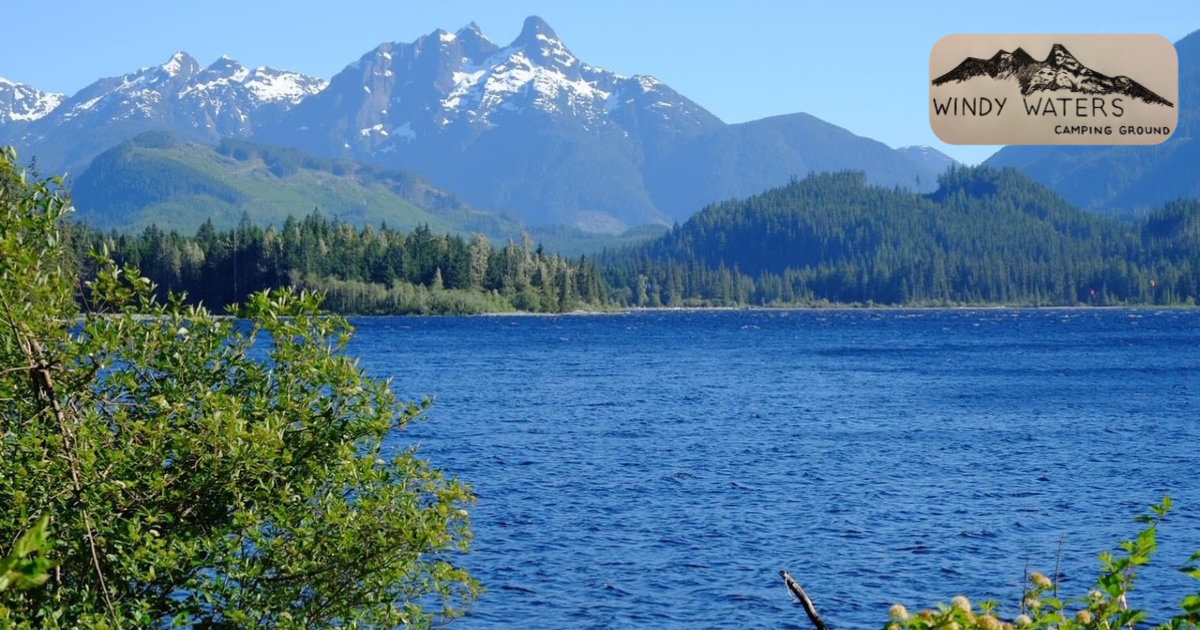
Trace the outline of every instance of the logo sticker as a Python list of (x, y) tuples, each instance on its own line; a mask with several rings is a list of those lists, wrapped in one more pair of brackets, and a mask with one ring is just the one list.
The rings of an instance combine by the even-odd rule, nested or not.
[(930, 91), (929, 114), (932, 129), (940, 139), (950, 144), (1024, 145), (1145, 145), (1162, 143), (1174, 132), (1178, 119), (1178, 58), (1173, 45), (1160, 35), (1147, 34), (954, 34), (937, 41), (930, 56)]

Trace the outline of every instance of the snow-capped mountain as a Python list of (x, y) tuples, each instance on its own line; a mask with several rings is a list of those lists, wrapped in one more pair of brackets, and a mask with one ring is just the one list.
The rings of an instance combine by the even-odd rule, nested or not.
[(547, 23), (536, 17), (529, 17), (517, 39), (503, 48), (486, 38), (474, 22), (452, 34), (440, 29), (411, 43), (385, 43), (368, 53), (332, 79), (328, 92), (303, 102), (293, 117), (299, 124), (281, 131), (284, 136), (297, 132), (312, 137), (332, 132), (334, 148), (379, 156), (402, 149), (419, 137), (442, 135), (471, 138), (497, 127), (532, 118), (593, 133), (614, 132), (622, 136), (638, 125), (638, 114), (653, 116), (657, 122), (681, 131), (698, 131), (722, 125), (716, 117), (649, 76), (625, 76), (586, 64), (573, 55)]
[(83, 118), (99, 118), (107, 121), (160, 119), (171, 122), (189, 124), (206, 135), (221, 137), (249, 134), (251, 117), (263, 108), (289, 109), (305, 97), (323, 90), (327, 82), (296, 73), (267, 68), (250, 69), (225, 56), (206, 68), (185, 52), (176, 52), (166, 63), (122, 76), (99, 80), (68, 99), (46, 119), (45, 124), (63, 124)]
[(281, 115), (305, 97), (317, 93), (327, 85), (325, 81), (290, 72), (267, 68), (249, 69), (225, 57), (206, 68), (185, 52), (177, 52), (163, 64), (144, 68), (121, 76), (98, 80), (60, 103), (21, 131), (15, 142), (35, 150), (47, 169), (80, 171), (96, 154), (119, 142), (150, 130), (168, 130), (189, 138), (212, 141), (225, 137), (249, 137), (261, 118)]
[(918, 176), (932, 185), (937, 174), (885, 146), (806, 115), (729, 125), (652, 76), (622, 74), (581, 61), (542, 19), (530, 16), (516, 38), (504, 47), (488, 39), (474, 23), (452, 33), (439, 29), (410, 43), (388, 43), (375, 48), (334, 77), (326, 90), (295, 107), (278, 126), (262, 128), (258, 140), (271, 144), (292, 144), (316, 152), (418, 171), (475, 205), (515, 211), (530, 223), (562, 223), (597, 231), (618, 231), (637, 224), (678, 222), (711, 201), (756, 193), (812, 171), (853, 168), (867, 171), (873, 182), (911, 187)]
[(473, 22), (453, 33), (439, 29), (412, 42), (380, 44), (327, 81), (269, 68), (249, 69), (225, 57), (204, 68), (186, 53), (178, 53), (163, 64), (95, 82), (31, 123), (0, 122), (0, 142), (16, 143), (22, 156), (35, 154), (45, 172), (81, 172), (100, 152), (147, 131), (168, 131), (185, 139), (213, 142), (230, 136), (417, 172), (438, 186), (454, 191), (472, 206), (514, 212), (529, 224), (566, 224), (594, 231), (616, 232), (639, 224), (680, 222), (708, 202), (756, 193), (813, 171), (863, 169), (873, 183), (906, 186), (935, 180), (936, 173), (883, 145), (801, 113), (730, 126), (654, 77), (616, 72), (581, 61), (544, 20), (530, 16), (513, 42), (503, 46), (489, 40)]
[(256, 116), (281, 114), (302, 101), (306, 97), (316, 94), (326, 87), (326, 81), (293, 72), (264, 67), (250, 69), (229, 57), (222, 57), (211, 65), (195, 74), (189, 82), (176, 96), (183, 112), (193, 126), (216, 129), (223, 138), (231, 135), (248, 136), (252, 133)]
[(66, 99), (66, 94), (47, 93), (25, 84), (15, 83), (0, 76), (0, 125), (6, 125), (12, 123), (28, 123), (39, 119), (47, 115)]
[(90, 85), (68, 99), (54, 112), (44, 120), (43, 125), (79, 124), (75, 121), (98, 119), (109, 121), (166, 119), (171, 113), (172, 97), (182, 90), (200, 70), (200, 64), (186, 53), (178, 52), (161, 66), (149, 67), (122, 76), (102, 79)]
[(563, 222), (599, 230), (618, 230), (635, 224), (670, 222), (642, 182), (641, 166), (662, 159), (683, 138), (725, 127), (721, 120), (651, 76), (627, 76), (588, 64), (577, 58), (543, 19), (529, 17), (517, 38), (504, 47), (490, 41), (473, 22), (453, 33), (439, 29), (410, 43), (383, 43), (333, 77), (326, 91), (305, 100), (274, 126), (265, 127), (256, 139), (271, 144), (290, 144), (317, 152), (419, 171), (477, 205), (514, 210), (533, 223)]

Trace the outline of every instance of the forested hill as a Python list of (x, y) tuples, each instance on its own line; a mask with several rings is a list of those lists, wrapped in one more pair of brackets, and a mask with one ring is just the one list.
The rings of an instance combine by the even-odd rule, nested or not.
[(940, 178), (938, 191), (925, 195), (867, 185), (862, 173), (821, 174), (745, 199), (709, 206), (664, 236), (645, 245), (607, 254), (603, 259), (618, 300), (646, 306), (822, 303), (935, 304), (1025, 304), (1048, 305), (1168, 303), (1194, 303), (1200, 283), (1200, 202), (1177, 202), (1136, 224), (1126, 224), (1081, 212), (1018, 171), (982, 167), (953, 169)]
[(228, 138), (213, 146), (187, 141), (168, 133), (147, 132), (98, 155), (79, 177), (70, 182), (73, 201), (77, 209), (76, 219), (98, 229), (131, 232), (154, 226), (166, 230), (193, 232), (209, 221), (218, 229), (235, 228), (244, 213), (256, 224), (281, 226), (286, 218), (318, 207), (326, 216), (358, 226), (386, 224), (407, 231), (424, 224), (440, 232), (480, 232), (499, 237), (519, 236), (521, 225), (516, 218), (471, 207), (451, 193), (410, 172), (384, 169), (343, 160), (319, 157), (289, 148), (263, 146)]

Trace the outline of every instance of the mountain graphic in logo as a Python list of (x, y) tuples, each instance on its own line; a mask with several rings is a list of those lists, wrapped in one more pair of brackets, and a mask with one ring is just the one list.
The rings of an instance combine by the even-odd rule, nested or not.
[(952, 70), (932, 81), (933, 86), (940, 86), (952, 82), (962, 82), (983, 75), (998, 80), (1015, 79), (1019, 84), (1022, 95), (1028, 96), (1034, 92), (1065, 90), (1076, 93), (1102, 95), (1122, 95), (1152, 104), (1164, 105), (1173, 108), (1174, 104), (1126, 76), (1109, 77), (1086, 67), (1079, 61), (1061, 44), (1055, 43), (1045, 60), (1037, 61), (1020, 47), (1012, 52), (1000, 50), (989, 59), (969, 57)]

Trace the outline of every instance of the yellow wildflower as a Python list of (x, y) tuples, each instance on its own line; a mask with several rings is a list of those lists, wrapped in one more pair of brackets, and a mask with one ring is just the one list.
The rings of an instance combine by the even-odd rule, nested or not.
[(1030, 580), (1037, 588), (1046, 589), (1052, 588), (1053, 584), (1051, 580), (1043, 574), (1035, 571), (1030, 576)]
[(979, 626), (987, 630), (1003, 630), (1000, 622), (997, 618), (990, 614), (986, 614), (979, 618)]

